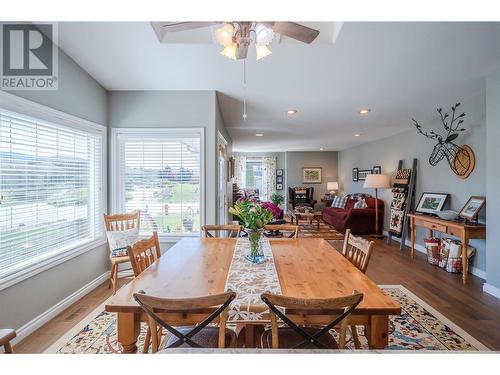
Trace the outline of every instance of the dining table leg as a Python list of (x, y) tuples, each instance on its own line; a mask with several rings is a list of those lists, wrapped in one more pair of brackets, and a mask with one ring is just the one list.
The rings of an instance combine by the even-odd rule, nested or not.
[(122, 347), (122, 353), (137, 353), (137, 348), (136, 344), (140, 331), (140, 314), (134, 313), (118, 313), (117, 320), (117, 337), (118, 341)]
[(370, 349), (383, 349), (388, 346), (389, 326), (389, 321), (387, 315), (371, 315), (369, 321), (369, 331), (367, 336), (368, 342)]

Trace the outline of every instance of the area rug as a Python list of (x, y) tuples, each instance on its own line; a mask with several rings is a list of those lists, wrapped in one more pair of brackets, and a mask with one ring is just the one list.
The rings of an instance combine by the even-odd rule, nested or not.
[[(487, 347), (460, 328), (401, 285), (386, 285), (380, 287), (403, 307), (401, 315), (390, 317), (389, 350), (428, 351), (490, 351)], [(116, 322), (115, 315), (104, 311), (104, 303), (51, 346), (45, 353), (61, 353), (82, 354), (86, 353), (103, 354), (120, 353), (120, 348), (116, 338)], [(141, 332), (137, 343), (138, 351), (141, 354), (146, 331), (146, 324), (141, 324)], [(360, 339), (363, 349), (368, 349), (367, 341), (363, 334), (363, 328), (359, 328)], [(347, 349), (352, 349), (349, 343)], [(336, 332), (331, 332), (336, 336)]]
[(306, 221), (299, 221), (299, 238), (322, 238), (326, 240), (344, 240), (344, 234), (338, 231), (333, 227), (321, 221), (318, 230), (317, 222), (313, 221), (311, 225)]

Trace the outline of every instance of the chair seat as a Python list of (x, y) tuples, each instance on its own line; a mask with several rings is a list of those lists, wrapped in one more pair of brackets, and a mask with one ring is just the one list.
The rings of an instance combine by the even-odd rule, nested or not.
[[(218, 348), (219, 327), (206, 327), (191, 338), (197, 344), (204, 348)], [(225, 329), (225, 347), (227, 348), (236, 346), (236, 342), (237, 338), (235, 332), (229, 329)], [(159, 350), (166, 349), (171, 345), (179, 340), (176, 336), (172, 334), (161, 344)], [(193, 329), (193, 327), (181, 327), (176, 329), (181, 333), (185, 335)], [(192, 347), (188, 344), (184, 343), (178, 347)]]
[(112, 264), (122, 264), (120, 263), (130, 262), (130, 259), (128, 255), (124, 255), (126, 256), (110, 257), (110, 259)]
[[(294, 330), (288, 327), (278, 327), (279, 347), (281, 349), (288, 349), (293, 348), (304, 340), (304, 337), (295, 332)], [(338, 345), (334, 338), (328, 333), (324, 333), (318, 340), (328, 348), (331, 349), (338, 349)], [(272, 349), (272, 336), (271, 329), (266, 329), (261, 336), (261, 342), (262, 348), (268, 349)], [(300, 328), (311, 336), (320, 331), (320, 329), (308, 327)], [(305, 349), (318, 349), (318, 347), (313, 344), (309, 344), (303, 347)]]
[(2, 346), (14, 339), (16, 336), (16, 332), (12, 329), (0, 329), (0, 346)]

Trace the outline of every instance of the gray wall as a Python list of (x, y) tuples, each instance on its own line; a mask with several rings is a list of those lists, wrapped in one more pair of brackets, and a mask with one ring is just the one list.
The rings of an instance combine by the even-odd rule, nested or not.
[(217, 141), (216, 134), (218, 129), (222, 129), (223, 135), (225, 130), (221, 115), (217, 115), (218, 109), (215, 91), (113, 91), (108, 94), (108, 113), (109, 127), (114, 128), (154, 127), (161, 128), (172, 127), (176, 128), (189, 127), (205, 128), (205, 223), (215, 223), (217, 218)]
[[(317, 209), (321, 209), (323, 205), (320, 200), (327, 191), (326, 188), (327, 182), (338, 181), (338, 152), (334, 151), (312, 151), (308, 152), (294, 151), (288, 151), (286, 154), (286, 179), (287, 187), (301, 186), (314, 187), (314, 197), (318, 202), (315, 208)], [(303, 184), (303, 167), (322, 167), (322, 184)], [(287, 192), (287, 201), (288, 199), (288, 189)]]
[[(485, 196), (486, 192), (485, 152), (486, 144), (485, 105), (485, 97), (484, 92), (460, 101), (463, 103), (461, 108), (466, 114), (464, 125), (468, 130), (457, 140), (459, 144), (469, 144), (475, 152), (476, 160), (476, 168), (467, 180), (462, 180), (453, 174), (447, 162), (443, 160), (435, 167), (430, 166), (428, 159), (436, 142), (416, 133), (409, 120), (408, 131), (380, 140), (345, 150), (339, 152), (339, 177), (341, 186), (347, 193), (362, 192), (374, 193), (363, 188), (363, 182), (352, 182), (352, 168), (369, 169), (376, 165), (382, 165), (382, 174), (388, 174), (394, 177), (397, 166), (398, 160), (403, 159), (406, 167), (411, 167), (412, 159), (418, 158), (416, 200), (418, 200), (422, 192), (443, 192), (451, 194), (447, 208), (459, 211), (471, 195)], [(485, 240), (477, 240), (470, 243), (478, 249), (478, 253), (474, 261), (474, 266), (484, 271), (486, 266)], [(384, 229), (387, 230), (389, 221), (391, 194), (390, 189), (381, 191), (381, 198), (386, 202), (385, 211)], [(437, 132), (443, 132), (437, 112), (435, 116), (425, 121), (421, 119), (420, 124), (424, 127), (431, 127)], [(424, 231), (417, 230), (417, 243), (423, 244)], [(448, 107), (447, 103), (442, 103), (444, 109)], [(431, 114), (435, 109), (429, 108)]]
[[(108, 251), (105, 245), (91, 250), (69, 261), (65, 262), (1, 291), (0, 292), (0, 326), (19, 328), (108, 270)], [(106, 91), (89, 75), (64, 53), (59, 52), (59, 91), (14, 91), (10, 93), (56, 109), (72, 115), (102, 124), (106, 124)]]
[(499, 161), (500, 139), (500, 69), (487, 79), (486, 98), (486, 120), (487, 128), (486, 157), (487, 161), (486, 168), (487, 172), (486, 177), (486, 185), (487, 203), (486, 207), (488, 220), (487, 235), (487, 262), (486, 266), (487, 278), (487, 284), (500, 289), (500, 197), (499, 193), (500, 189), (500, 172)]

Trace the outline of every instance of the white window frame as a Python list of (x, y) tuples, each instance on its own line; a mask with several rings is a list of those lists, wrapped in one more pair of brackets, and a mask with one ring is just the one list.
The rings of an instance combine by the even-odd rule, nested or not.
[[(101, 177), (102, 210), (106, 213), (107, 207), (107, 127), (54, 109), (8, 93), (0, 90), (0, 108), (45, 121), (46, 121), (58, 126), (80, 131), (88, 131), (102, 136), (101, 149), (102, 156)], [(106, 237), (103, 230), (102, 236), (96, 239), (63, 248), (60, 252), (51, 257), (32, 264), (5, 277), (0, 280), (0, 291), (76, 257), (107, 243)]]
[[(155, 128), (146, 127), (142, 128), (111, 128), (110, 161), (111, 176), (110, 187), (110, 193), (111, 213), (117, 214), (122, 210), (124, 198), (121, 193), (119, 186), (121, 180), (120, 171), (119, 148), (119, 141), (121, 136), (129, 136), (133, 134), (151, 136), (185, 135), (189, 136), (196, 135), (200, 135), (200, 227), (205, 224), (205, 197), (206, 193), (205, 186), (205, 129), (202, 127), (193, 127), (179, 128), (161, 127)], [(201, 236), (201, 231), (190, 234), (170, 234), (160, 233), (158, 234), (160, 242), (165, 243), (176, 242), (182, 238), (187, 237), (197, 237)]]

